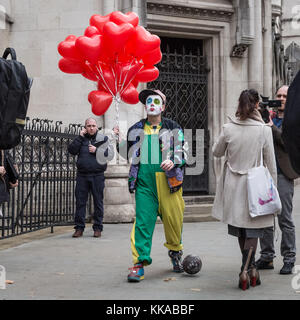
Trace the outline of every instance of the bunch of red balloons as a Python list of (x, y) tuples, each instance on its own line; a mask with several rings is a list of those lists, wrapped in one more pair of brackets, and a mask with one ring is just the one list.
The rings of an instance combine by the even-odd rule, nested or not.
[(58, 51), (62, 57), (58, 64), (61, 71), (68, 73), (81, 74), (88, 79), (97, 82), (97, 90), (89, 92), (88, 99), (92, 106), (92, 112), (96, 115), (103, 115), (108, 109), (114, 99), (118, 104), (121, 100), (131, 105), (139, 102), (137, 87), (140, 82), (149, 82), (155, 80), (159, 75), (159, 71), (154, 65), (161, 61), (162, 55), (160, 48), (160, 38), (150, 33), (143, 27), (138, 25), (139, 21), (138, 15), (133, 12), (124, 13), (116, 11), (104, 16), (96, 14), (90, 18), (90, 24), (86, 29), (84, 35), (77, 37), (73, 35), (69, 36), (58, 45)]

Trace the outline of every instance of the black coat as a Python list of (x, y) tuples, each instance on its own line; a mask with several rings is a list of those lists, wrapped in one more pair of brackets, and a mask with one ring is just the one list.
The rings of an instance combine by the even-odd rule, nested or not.
[[(11, 188), (10, 184), (8, 183), (10, 182), (7, 174), (3, 175), (5, 176), (0, 176), (0, 204), (4, 202), (8, 202), (9, 200), (9, 191)], [(11, 157), (10, 156), (7, 151), (4, 151), (0, 150), (0, 166), (4, 166), (4, 167), (6, 171), (8, 170), (7, 157)], [(3, 156), (4, 154), (4, 158)]]
[(300, 89), (300, 70), (293, 81), (288, 90), (286, 104), (284, 114), (284, 118), (282, 126), (282, 136), (285, 146), (286, 150), (289, 155), (292, 166), (295, 171), (300, 175)]

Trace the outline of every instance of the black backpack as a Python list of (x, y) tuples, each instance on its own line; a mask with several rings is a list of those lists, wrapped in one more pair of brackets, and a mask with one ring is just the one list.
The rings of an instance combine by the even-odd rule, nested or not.
[[(29, 100), (31, 84), (33, 80), (27, 76), (26, 70), (23, 64), (17, 60), (15, 50), (12, 48), (6, 48), (2, 58), (0, 58), (0, 149), (9, 149), (14, 147), (20, 143), (22, 131), (24, 129)], [(10, 53), (11, 57), (11, 61), (6, 59)]]

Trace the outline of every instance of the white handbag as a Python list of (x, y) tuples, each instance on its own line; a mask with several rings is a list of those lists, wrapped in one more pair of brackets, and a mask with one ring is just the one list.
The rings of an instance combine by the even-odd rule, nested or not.
[(278, 213), (278, 211), (281, 211), (281, 203), (278, 192), (270, 173), (268, 169), (263, 166), (263, 148), (261, 148), (261, 156), (260, 165), (256, 167), (249, 169), (247, 175), (248, 201), (250, 216), (254, 218), (255, 217)]

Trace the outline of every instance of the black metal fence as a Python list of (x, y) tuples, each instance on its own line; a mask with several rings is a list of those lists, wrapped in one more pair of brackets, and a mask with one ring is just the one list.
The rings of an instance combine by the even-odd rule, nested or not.
[[(76, 158), (68, 153), (67, 147), (70, 142), (80, 131), (82, 125), (76, 124), (71, 124), (62, 131), (62, 122), (58, 121), (54, 122), (50, 120), (33, 119), (31, 122), (28, 117), (22, 136), (21, 144), (9, 151), (18, 167), (19, 173), (19, 182), (18, 187), (10, 190), (10, 202), (1, 205), (0, 224), (0, 239), (9, 237), (57, 225), (64, 225), (73, 223), (74, 219), (75, 204), (74, 193), (76, 177)], [(91, 201), (89, 201), (88, 211), (91, 212)]]

